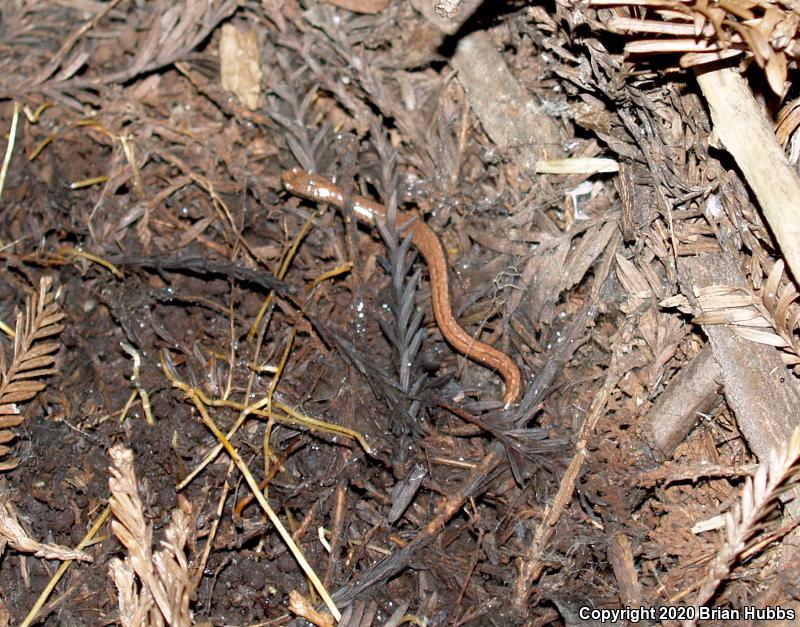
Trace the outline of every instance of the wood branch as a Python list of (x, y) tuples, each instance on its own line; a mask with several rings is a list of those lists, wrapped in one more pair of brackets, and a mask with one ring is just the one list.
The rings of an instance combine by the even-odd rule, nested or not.
[[(725, 396), (736, 417), (740, 429), (753, 452), (763, 461), (772, 449), (778, 448), (789, 439), (796, 425), (800, 424), (796, 409), (800, 404), (800, 388), (795, 379), (787, 370), (775, 348), (741, 339), (727, 324), (703, 324), (703, 329), (708, 336), (715, 360), (720, 366)], [(746, 286), (746, 279), (733, 258), (723, 254), (678, 259), (678, 271), (682, 290), (692, 304), (696, 306), (695, 289), (714, 285)]]
[(699, 419), (700, 415), (708, 412), (720, 403), (722, 399), (718, 391), (721, 379), (721, 370), (714, 358), (710, 346), (706, 345), (702, 350), (689, 361), (673, 379), (650, 410), (645, 418), (642, 428), (644, 435), (655, 455), (661, 459), (668, 459)]
[(722, 143), (737, 163), (756, 197), (767, 221), (774, 234), (781, 251), (794, 276), (796, 282), (800, 281), (800, 177), (788, 160), (777, 140), (771, 123), (755, 99), (748, 85), (738, 72), (729, 68), (707, 71), (697, 70), (697, 80), (710, 108), (714, 130)]

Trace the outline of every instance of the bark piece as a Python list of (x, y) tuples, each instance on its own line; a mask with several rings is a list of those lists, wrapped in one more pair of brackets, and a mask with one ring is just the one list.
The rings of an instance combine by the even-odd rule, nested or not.
[(610, 539), (608, 552), (609, 558), (618, 586), (620, 599), (623, 606), (637, 607), (642, 604), (641, 588), (634, 563), (632, 548), (629, 538), (623, 532), (617, 532)]
[[(771, 449), (782, 447), (789, 439), (795, 426), (800, 422), (797, 410), (800, 405), (800, 388), (783, 363), (777, 350), (773, 347), (748, 341), (738, 337), (728, 326), (716, 324), (702, 326), (709, 339), (714, 357), (720, 368), (725, 396), (729, 405), (734, 412), (740, 429), (751, 449), (762, 461), (766, 459)], [(734, 259), (725, 253), (678, 259), (678, 272), (682, 290), (693, 306), (697, 305), (693, 289), (714, 285), (747, 286), (747, 281)]]

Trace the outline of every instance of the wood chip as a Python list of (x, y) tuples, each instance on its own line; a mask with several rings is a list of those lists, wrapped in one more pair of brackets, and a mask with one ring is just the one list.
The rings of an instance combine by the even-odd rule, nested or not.
[(325, 2), (335, 6), (355, 13), (370, 14), (376, 14), (385, 11), (389, 4), (389, 0), (325, 0)]
[(262, 74), (259, 62), (259, 49), (256, 31), (241, 31), (231, 24), (224, 24), (222, 30), (219, 47), (220, 61), (220, 75), (221, 85), (223, 89), (234, 93), (239, 101), (250, 110), (258, 109), (261, 90), (260, 83)]

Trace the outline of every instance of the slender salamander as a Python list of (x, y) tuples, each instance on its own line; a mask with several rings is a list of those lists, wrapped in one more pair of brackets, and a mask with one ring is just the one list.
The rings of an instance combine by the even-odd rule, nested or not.
[[(474, 338), (463, 329), (453, 315), (451, 307), (447, 264), (443, 246), (434, 231), (415, 213), (397, 213), (397, 227), (411, 234), (413, 243), (420, 252), (428, 267), (430, 277), (432, 306), (436, 322), (445, 338), (458, 351), (479, 363), (498, 372), (505, 381), (504, 403), (509, 404), (517, 402), (521, 393), (522, 384), (520, 370), (508, 355), (481, 341)], [(323, 178), (296, 168), (283, 172), (282, 179), (285, 189), (295, 195), (314, 201), (327, 203), (341, 209), (345, 206), (344, 194), (340, 188)], [(386, 220), (386, 210), (381, 204), (354, 194), (351, 198), (354, 215), (365, 224), (374, 225), (377, 220)]]

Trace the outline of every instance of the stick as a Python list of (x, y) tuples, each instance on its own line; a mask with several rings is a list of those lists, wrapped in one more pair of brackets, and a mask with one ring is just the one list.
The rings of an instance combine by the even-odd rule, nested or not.
[(705, 72), (697, 72), (697, 81), (709, 106), (714, 129), (722, 143), (735, 160), (756, 197), (796, 282), (800, 282), (800, 177), (789, 162), (775, 135), (772, 125), (755, 99), (748, 85), (738, 72), (729, 67)]

